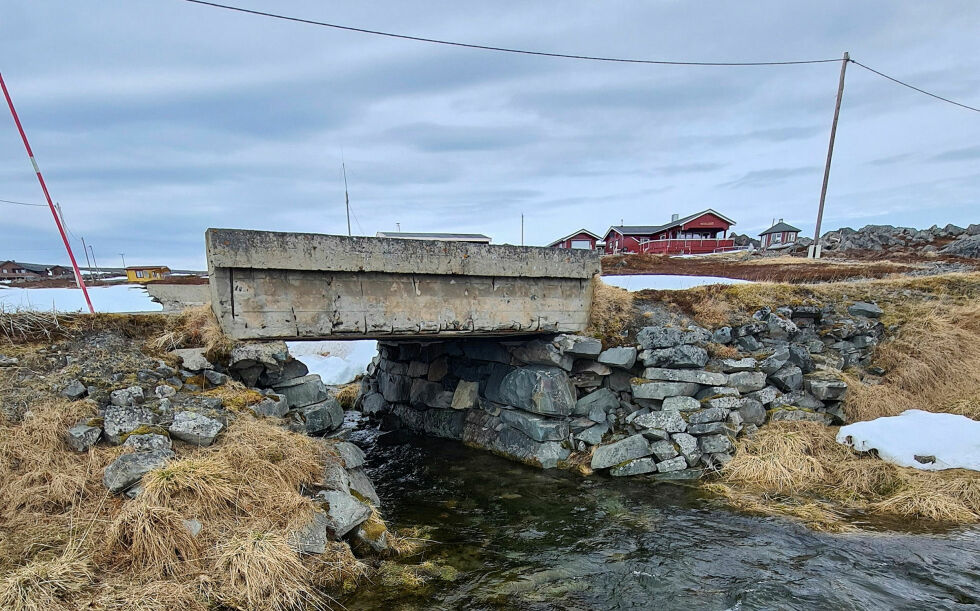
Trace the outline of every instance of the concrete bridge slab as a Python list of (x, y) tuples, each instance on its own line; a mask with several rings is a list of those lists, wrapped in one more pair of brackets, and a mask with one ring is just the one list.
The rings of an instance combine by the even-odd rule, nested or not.
[(497, 336), (584, 331), (592, 298), (592, 279), (601, 271), (597, 252), (561, 249), (225, 229), (208, 229), (206, 239), (212, 307), (225, 333), (236, 339), (381, 339), (442, 336)]

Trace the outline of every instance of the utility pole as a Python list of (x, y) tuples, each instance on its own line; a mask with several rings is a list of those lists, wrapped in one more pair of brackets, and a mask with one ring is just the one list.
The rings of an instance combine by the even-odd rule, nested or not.
[(823, 215), (835, 140), (845, 81), (846, 67), (850, 60), (848, 52), (844, 52), (842, 60), (839, 82), (829, 142), (828, 151), (823, 178), (814, 236), (814, 243), (810, 246), (808, 254), (809, 258), (820, 258), (821, 254), (820, 242), (820, 235)]
[(349, 196), (347, 179), (346, 174), (345, 163), (342, 159), (342, 165), (343, 175), (345, 187), (345, 199), (346, 211), (348, 234), (349, 238), (352, 235), (351, 230), (350, 217)]
[(524, 215), (522, 212), (521, 217), (521, 245), (524, 246)]
[(119, 253), (120, 256), (122, 260), (122, 265), (125, 270), (126, 267), (125, 259), (124, 257), (124, 253)]
[(92, 268), (91, 261), (89, 257), (89, 253), (83, 236), (80, 237), (81, 241), (83, 245), (83, 251), (85, 252), (87, 267), (90, 273), (90, 278), (92, 274)]
[(101, 277), (102, 275), (101, 269), (99, 267), (94, 253), (94, 249), (92, 245), (89, 245), (88, 248), (90, 250), (92, 257), (92, 261), (96, 269), (98, 276)]
[(401, 232), (400, 223), (396, 222), (397, 231), (400, 233)]
[(3, 78), (0, 73), (0, 86), (12, 116), (38, 180), (69, 256), (77, 284), (82, 291), (90, 313), (94, 314), (95, 312), (86, 287), (62, 224), (56, 211), (52, 200), (26, 135), (14, 106)]

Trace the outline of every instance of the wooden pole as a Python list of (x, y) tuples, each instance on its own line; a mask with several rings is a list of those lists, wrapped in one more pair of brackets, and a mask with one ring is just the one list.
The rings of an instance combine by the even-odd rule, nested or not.
[(822, 221), (829, 179), (836, 133), (844, 88), (846, 68), (849, 61), (849, 53), (844, 51), (842, 62), (833, 120), (830, 135), (828, 151), (823, 178), (814, 236), (814, 243), (809, 250), (809, 257), (814, 258), (819, 258), (821, 253), (819, 244)]

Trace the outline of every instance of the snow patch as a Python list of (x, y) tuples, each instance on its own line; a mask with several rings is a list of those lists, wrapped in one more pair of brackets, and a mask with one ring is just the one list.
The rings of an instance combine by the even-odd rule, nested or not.
[(723, 277), (705, 276), (661, 275), (613, 275), (600, 277), (604, 283), (631, 291), (637, 291), (650, 289), (663, 290), (683, 290), (699, 286), (715, 284), (750, 284), (750, 281)]
[(357, 376), (365, 373), (369, 364), (378, 353), (377, 342), (373, 340), (357, 340), (353, 341), (298, 341), (286, 342), (291, 355), (306, 365), (311, 374), (319, 374), (324, 383), (330, 385), (346, 384), (353, 381)]
[(879, 418), (871, 421), (859, 422), (841, 427), (836, 438), (837, 442), (863, 452), (875, 449), (881, 458), (897, 465), (925, 470), (941, 470), (955, 468), (962, 468), (980, 471), (980, 422), (961, 415), (928, 412), (920, 410), (908, 410), (897, 416)]
[[(24, 288), (0, 286), (0, 305), (9, 310), (23, 309), (28, 310), (69, 312), (88, 311), (82, 291), (76, 288)], [(144, 287), (140, 285), (124, 285), (126, 286), (89, 287), (88, 291), (96, 312), (113, 313), (140, 312), (162, 312), (162, 305), (151, 300)]]

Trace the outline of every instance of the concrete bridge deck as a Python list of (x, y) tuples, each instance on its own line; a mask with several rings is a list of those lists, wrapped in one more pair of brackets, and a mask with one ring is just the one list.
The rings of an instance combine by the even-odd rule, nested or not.
[(498, 336), (584, 331), (592, 298), (592, 278), (600, 272), (599, 254), (589, 251), (561, 249), (225, 229), (207, 229), (206, 242), (212, 307), (225, 333), (236, 339), (382, 339), (445, 336)]

